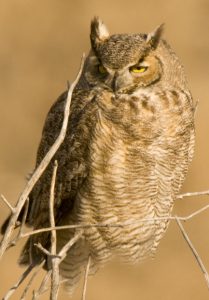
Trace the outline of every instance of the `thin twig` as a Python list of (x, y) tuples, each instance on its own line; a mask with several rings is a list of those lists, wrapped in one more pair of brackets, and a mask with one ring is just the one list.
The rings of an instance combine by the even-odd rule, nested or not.
[(10, 247), (15, 246), (18, 240), (22, 237), (23, 231), (25, 224), (28, 211), (29, 203), (29, 198), (27, 198), (26, 201), (24, 209), (24, 212), (22, 221), (17, 235), (8, 245), (8, 246), (7, 250)]
[(4, 196), (4, 195), (1, 194), (0, 197), (6, 205), (11, 211), (13, 213), (14, 212), (14, 208)]
[(198, 215), (204, 211), (208, 209), (209, 209), (209, 204), (197, 210), (186, 217), (182, 218), (184, 217), (178, 217), (179, 219), (183, 221), (187, 221), (193, 218), (193, 217)]
[(34, 279), (37, 275), (38, 273), (41, 269), (45, 263), (45, 259), (43, 262), (36, 267), (36, 271), (35, 271), (27, 285), (24, 290), (20, 299), (21, 300), (25, 300), (25, 298), (29, 289), (31, 286)]
[(79, 80), (83, 69), (84, 61), (84, 55), (83, 55), (79, 72), (75, 80), (68, 91), (64, 112), (64, 116), (61, 130), (56, 140), (43, 159), (29, 180), (19, 198), (15, 207), (12, 212), (12, 215), (0, 245), (0, 259), (6, 250), (8, 245), (16, 223), (17, 219), (24, 204), (35, 184), (43, 173), (50, 162), (52, 158), (62, 143), (65, 137), (67, 129), (70, 110), (71, 99), (73, 91)]
[(20, 285), (23, 282), (33, 269), (34, 268), (34, 264), (29, 265), (28, 267), (23, 273), (20, 277), (18, 281), (11, 287), (7, 293), (3, 298), (2, 300), (8, 300), (17, 289)]
[(178, 199), (182, 199), (186, 197), (201, 196), (209, 195), (209, 190), (204, 190), (206, 191), (194, 192), (189, 192), (181, 194), (176, 197)]
[(37, 291), (33, 291), (33, 295), (32, 300), (37, 300), (40, 296), (41, 295), (48, 290), (48, 286), (47, 285), (49, 280), (51, 276), (52, 270), (49, 270), (44, 277), (42, 281), (38, 290)]
[(176, 217), (176, 221), (179, 227), (184, 238), (191, 250), (200, 268), (204, 275), (208, 289), (209, 289), (209, 276), (205, 266), (204, 265), (198, 253), (193, 245), (184, 228), (181, 222), (177, 216)]
[(84, 283), (82, 295), (82, 300), (86, 300), (86, 296), (87, 284), (88, 277), (91, 261), (91, 256), (89, 255), (87, 264), (85, 272), (84, 281)]
[(27, 232), (23, 234), (22, 233), (22, 238), (24, 238), (37, 234), (50, 231), (53, 230), (63, 230), (79, 228), (83, 228), (98, 227), (107, 227), (105, 228), (112, 227), (123, 227), (124, 225), (119, 224), (101, 223), (94, 223), (92, 224), (88, 223), (90, 224), (85, 224), (69, 225), (65, 225), (52, 227), (48, 227), (35, 230)]
[[(58, 165), (57, 161), (54, 162), (54, 167), (52, 176), (50, 192), (49, 207), (50, 221), (50, 225), (52, 228), (55, 227), (55, 223), (54, 208), (54, 202), (55, 184), (57, 171)], [(56, 247), (57, 241), (56, 230), (52, 229), (54, 230), (51, 230), (51, 254), (54, 255), (56, 254)]]
[(67, 253), (72, 246), (80, 239), (83, 233), (83, 230), (77, 230), (74, 237), (68, 241), (60, 251), (58, 254), (61, 258), (60, 261), (60, 264), (65, 258), (67, 254)]
[[(57, 230), (78, 229), (82, 229), (94, 227), (98, 227), (102, 228), (103, 227), (107, 228), (118, 227), (122, 227), (120, 228), (134, 224), (140, 223), (157, 221), (166, 220), (174, 220), (177, 218), (174, 216), (167, 216), (165, 217), (144, 218), (143, 219), (131, 221), (123, 223), (99, 223), (70, 225), (57, 226), (53, 227), (48, 227), (35, 230), (22, 234), (21, 238), (24, 238), (37, 234), (50, 231), (53, 230)], [(179, 220), (183, 221), (187, 221), (195, 216), (196, 216), (206, 210), (209, 209), (209, 204), (208, 204), (196, 211), (186, 216), (178, 216)]]
[[(56, 300), (58, 296), (59, 286), (59, 261), (60, 260), (55, 257), (51, 257), (52, 269), (51, 279), (51, 283), (50, 300)], [(55, 227), (54, 207), (55, 186), (58, 164), (56, 160), (54, 163), (53, 175), (52, 176), (50, 191), (49, 209), (50, 215), (50, 225), (51, 227)], [(51, 233), (51, 255), (56, 255), (56, 251), (57, 239), (56, 230), (52, 230)]]
[(46, 255), (49, 257), (62, 258), (60, 256), (55, 254), (56, 255), (54, 255), (40, 244), (41, 243), (37, 243), (37, 245), (35, 242), (34, 246), (36, 247)]
[(27, 198), (26, 201), (24, 211), (23, 217), (21, 223), (19, 233), (19, 235), (20, 237), (23, 231), (23, 227), (24, 228), (28, 212), (29, 204), (29, 198)]

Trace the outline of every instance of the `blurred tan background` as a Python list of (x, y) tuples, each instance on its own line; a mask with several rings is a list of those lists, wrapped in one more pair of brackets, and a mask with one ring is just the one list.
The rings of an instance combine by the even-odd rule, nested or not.
[[(46, 113), (55, 99), (66, 88), (66, 81), (74, 79), (79, 66), (81, 54), (89, 50), (89, 26), (91, 18), (95, 15), (99, 15), (112, 33), (135, 32), (148, 32), (164, 21), (166, 25), (165, 36), (180, 57), (185, 67), (194, 99), (199, 100), (198, 111), (196, 117), (196, 129), (197, 135), (195, 156), (182, 191), (197, 191), (209, 189), (209, 35), (209, 0), (176, 0), (172, 1), (162, 0), (129, 0), (125, 1), (113, 0), (100, 1), (96, 0), (81, 1), (63, 0), (0, 0), (0, 136), (1, 140), (0, 153), (0, 191), (14, 204), (25, 183), (25, 177), (33, 169), (36, 151)], [(171, 223), (166, 235), (160, 245), (155, 259), (133, 267), (123, 266), (116, 262), (107, 266), (88, 281), (87, 299), (96, 300), (119, 300), (132, 299), (149, 300), (153, 299), (166, 300), (208, 299), (209, 295), (203, 276), (196, 262), (181, 235), (175, 223)], [(209, 271), (209, 210), (189, 221), (185, 225), (186, 229)], [(10, 250), (3, 259), (0, 266), (0, 294), (1, 298), (23, 270), (18, 267), (16, 263), (21, 244)], [(208, 197), (199, 197), (177, 200), (175, 208), (175, 214), (184, 216), (209, 203)], [(4, 204), (0, 203), (0, 223), (9, 212)], [(72, 299), (80, 299), (81, 292), (79, 288)], [(61, 292), (60, 299), (70, 299), (66, 293)], [(20, 291), (12, 299), (19, 299)], [(47, 295), (42, 299), (48, 299)]]

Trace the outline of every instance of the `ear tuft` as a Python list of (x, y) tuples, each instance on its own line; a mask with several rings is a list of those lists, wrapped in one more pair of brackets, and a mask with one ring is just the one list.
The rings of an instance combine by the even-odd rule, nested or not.
[(94, 18), (91, 23), (91, 30), (90, 37), (91, 39), (92, 47), (95, 48), (97, 44), (102, 42), (109, 38), (109, 33), (104, 23), (98, 18), (100, 17), (94, 17)]
[(147, 37), (146, 41), (151, 47), (155, 49), (157, 47), (163, 33), (164, 28), (164, 24), (162, 24), (159, 26), (153, 31), (147, 35)]

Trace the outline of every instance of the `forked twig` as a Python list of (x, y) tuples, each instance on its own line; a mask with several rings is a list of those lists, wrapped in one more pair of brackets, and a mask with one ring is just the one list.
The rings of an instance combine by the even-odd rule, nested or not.
[(58, 258), (60, 262), (59, 261), (59, 265), (65, 258), (67, 254), (67, 253), (72, 246), (80, 239), (83, 233), (83, 230), (79, 229), (80, 230), (77, 230), (73, 238), (68, 241), (62, 248), (58, 254), (54, 254), (54, 255), (40, 244), (33, 244), (46, 255), (50, 257)]
[(17, 241), (22, 238), (24, 226), (25, 226), (26, 219), (28, 211), (29, 205), (29, 198), (27, 198), (26, 201), (24, 211), (23, 217), (19, 230), (17, 235), (8, 245), (7, 249), (16, 245)]
[(37, 245), (35, 242), (34, 246), (38, 248), (41, 252), (44, 252), (42, 253), (49, 257), (56, 257), (61, 258), (57, 255), (54, 255), (40, 244), (41, 243), (37, 243)]
[(193, 245), (191, 241), (182, 224), (178, 217), (176, 215), (176, 221), (179, 227), (184, 238), (191, 250), (200, 268), (204, 275), (208, 289), (209, 289), (209, 276), (205, 266), (204, 265), (197, 251)]
[[(76, 242), (76, 241), (80, 239), (83, 233), (83, 230), (77, 230), (74, 237), (66, 244), (63, 247), (58, 254), (54, 255), (53, 256), (57, 258), (58, 264), (59, 265), (65, 258), (69, 250)], [(38, 290), (33, 292), (33, 296), (32, 300), (37, 300), (40, 296), (42, 294), (46, 291), (48, 290), (48, 289), (47, 285), (50, 277), (52, 277), (52, 269), (50, 269), (45, 276)], [(49, 256), (52, 256), (52, 254), (46, 249), (39, 244), (38, 245), (39, 249), (45, 254)], [(59, 284), (64, 282), (65, 280), (61, 281), (59, 281)]]
[[(77, 76), (75, 80), (68, 91), (64, 112), (64, 116), (61, 130), (56, 140), (43, 159), (33, 174), (23, 190), (16, 204), (15, 208), (13, 208), (11, 217), (8, 225), (0, 245), (0, 259), (7, 248), (10, 241), (11, 236), (15, 227), (16, 222), (21, 210), (24, 205), (26, 200), (35, 184), (43, 173), (46, 168), (50, 162), (52, 158), (62, 143), (64, 139), (66, 134), (70, 110), (71, 99), (73, 91), (79, 80), (83, 69), (84, 61), (84, 55), (83, 55), (80, 69)], [(9, 204), (3, 198), (3, 200), (7, 205)]]

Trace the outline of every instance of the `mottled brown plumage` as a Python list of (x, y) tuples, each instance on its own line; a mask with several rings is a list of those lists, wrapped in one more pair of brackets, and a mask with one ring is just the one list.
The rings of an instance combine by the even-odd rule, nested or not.
[[(82, 76), (73, 94), (69, 126), (65, 140), (54, 157), (58, 162), (58, 170), (56, 186), (55, 208), (56, 224), (105, 223), (125, 223), (125, 227), (94, 228), (86, 228), (82, 237), (70, 250), (66, 258), (61, 265), (61, 275), (69, 279), (67, 285), (71, 290), (77, 283), (90, 255), (91, 259), (91, 272), (110, 259), (113, 255), (117, 255), (124, 261), (134, 263), (142, 260), (153, 254), (168, 225), (168, 221), (158, 220), (139, 223), (140, 219), (170, 216), (175, 198), (183, 182), (193, 154), (194, 142), (194, 108), (191, 95), (188, 88), (183, 69), (177, 57), (165, 41), (161, 38), (162, 26), (150, 34), (123, 34), (110, 36), (105, 25), (96, 17), (91, 23), (91, 40), (92, 48), (86, 60)], [(53, 163), (51, 163), (34, 188), (30, 196), (30, 209), (27, 223), (35, 228), (49, 227), (49, 193)], [(47, 117), (37, 156), (37, 166), (59, 134), (63, 118), (63, 110), (66, 96), (65, 92), (53, 105)], [(50, 247), (48, 233), (30, 237), (20, 259), (20, 263), (28, 264), (30, 260), (39, 262), (43, 254), (32, 244), (39, 242), (46, 247)], [(75, 230), (58, 231), (58, 248), (62, 247), (75, 234)]]

